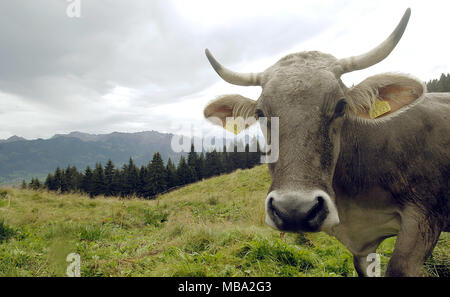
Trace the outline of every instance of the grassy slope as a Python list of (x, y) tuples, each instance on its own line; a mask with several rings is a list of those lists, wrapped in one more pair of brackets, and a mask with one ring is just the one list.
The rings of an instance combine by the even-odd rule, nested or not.
[[(264, 200), (270, 181), (265, 165), (254, 169), (241, 171), (196, 183), (160, 197), (152, 201), (97, 198), (93, 199), (75, 194), (59, 196), (52, 193), (10, 189), (0, 190), (0, 276), (63, 276), (68, 264), (64, 258), (73, 251), (81, 255), (81, 276), (352, 276), (354, 272), (351, 254), (336, 240), (323, 233), (309, 234), (286, 234), (282, 239), (279, 233), (267, 227), (264, 222)], [(424, 273), (428, 275), (449, 273), (450, 236), (443, 234)], [(395, 242), (393, 238), (385, 241), (379, 249), (384, 269)]]

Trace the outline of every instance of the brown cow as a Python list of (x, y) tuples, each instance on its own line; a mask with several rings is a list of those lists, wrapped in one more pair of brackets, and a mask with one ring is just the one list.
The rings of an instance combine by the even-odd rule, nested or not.
[(353, 88), (347, 88), (339, 78), (345, 73), (370, 67), (387, 57), (402, 37), (410, 16), (409, 8), (394, 32), (380, 45), (366, 54), (344, 59), (337, 59), (331, 55), (318, 52), (304, 52), (288, 55), (262, 73), (238, 73), (222, 67), (206, 49), (208, 60), (220, 76), (229, 83), (245, 86), (255, 85), (263, 87), (260, 98), (256, 101), (237, 95), (224, 95), (205, 107), (205, 117), (218, 117), (225, 123), (225, 117), (262, 117), (279, 119), (279, 161), (268, 165), (272, 181), (266, 201), (266, 224), (283, 231), (297, 232), (306, 231), (323, 231), (336, 237), (353, 253), (355, 268), (360, 276), (367, 275), (367, 256), (375, 251), (384, 238), (398, 235), (395, 248), (387, 268), (386, 276), (415, 276), (419, 274), (424, 261), (431, 253), (442, 231), (450, 231), (449, 207), (450, 143), (450, 93), (437, 94), (427, 93), (425, 85), (411, 76), (398, 74), (383, 74), (370, 77)]

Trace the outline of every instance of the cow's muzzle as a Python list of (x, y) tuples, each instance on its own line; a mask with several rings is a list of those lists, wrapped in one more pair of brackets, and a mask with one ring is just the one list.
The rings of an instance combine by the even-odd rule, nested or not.
[(274, 191), (269, 194), (266, 201), (266, 223), (270, 226), (282, 231), (300, 232), (298, 231), (313, 232), (320, 231), (338, 224), (339, 220), (335, 206), (328, 194), (319, 190), (309, 192), (300, 192), (278, 193)]

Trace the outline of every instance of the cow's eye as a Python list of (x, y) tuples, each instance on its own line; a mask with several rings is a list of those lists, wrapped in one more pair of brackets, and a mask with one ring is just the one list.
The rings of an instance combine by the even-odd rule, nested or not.
[(261, 118), (265, 117), (265, 116), (262, 110), (261, 109), (257, 109), (255, 112), (255, 114), (257, 118)]
[(340, 99), (342, 100), (339, 100), (335, 108), (335, 117), (340, 117), (344, 115), (345, 113), (347, 103), (345, 99)]

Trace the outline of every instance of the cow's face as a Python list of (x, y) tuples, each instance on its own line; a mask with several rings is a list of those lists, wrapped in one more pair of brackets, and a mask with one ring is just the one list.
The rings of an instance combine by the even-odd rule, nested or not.
[[(316, 231), (338, 224), (339, 220), (334, 201), (334, 195), (332, 187), (332, 179), (336, 162), (339, 152), (339, 136), (347, 107), (343, 85), (332, 71), (333, 67), (337, 60), (332, 56), (316, 52), (306, 52), (287, 56), (259, 76), (262, 92), (257, 102), (237, 95), (222, 96), (208, 105), (205, 110), (205, 117), (219, 117), (223, 122), (228, 117), (244, 117), (267, 118), (270, 126), (271, 119), (278, 118), (279, 122), (278, 138), (279, 142), (278, 153), (278, 162), (268, 164), (272, 181), (266, 201), (267, 216), (266, 221), (270, 226), (286, 231)], [(272, 143), (270, 132), (266, 137), (266, 143)]]
[[(237, 95), (222, 96), (209, 104), (204, 111), (205, 117), (219, 118), (224, 125), (227, 117), (264, 117), (269, 119), (275, 117), (279, 119), (279, 157), (277, 162), (269, 164), (272, 182), (266, 201), (266, 222), (271, 226), (284, 231), (318, 231), (330, 228), (339, 223), (339, 218), (332, 186), (334, 172), (340, 150), (340, 135), (345, 120), (350, 117), (370, 118), (370, 111), (378, 97), (391, 103), (391, 113), (416, 100), (425, 91), (422, 84), (406, 76), (392, 75), (382, 75), (371, 77), (357, 86), (349, 90), (341, 82), (340, 77), (343, 73), (368, 67), (385, 58), (393, 49), (402, 35), (409, 17), (409, 9), (399, 25), (390, 37), (378, 47), (365, 55), (339, 60), (330, 55), (317, 52), (307, 52), (290, 55), (282, 59), (262, 73), (241, 74), (228, 70), (218, 63), (207, 50), (207, 55), (212, 65), (222, 78), (231, 83), (241, 85), (258, 85), (262, 87), (261, 97), (256, 101)], [(271, 143), (270, 134), (265, 140)]]
[[(270, 226), (286, 231), (316, 231), (339, 224), (339, 220), (334, 201), (334, 195), (332, 185), (333, 174), (339, 152), (340, 142), (339, 137), (347, 107), (347, 103), (342, 85), (332, 72), (314, 67), (307, 67), (299, 69), (297, 65), (305, 64), (303, 60), (322, 58), (318, 53), (304, 53), (288, 57), (292, 64), (288, 66), (284, 64), (287, 71), (278, 71), (270, 76), (267, 82), (263, 81), (263, 91), (255, 106), (255, 115), (270, 118), (277, 117), (279, 121), (279, 158), (277, 162), (268, 164), (272, 182), (266, 201), (266, 221)], [(270, 138), (265, 141), (271, 142)]]

